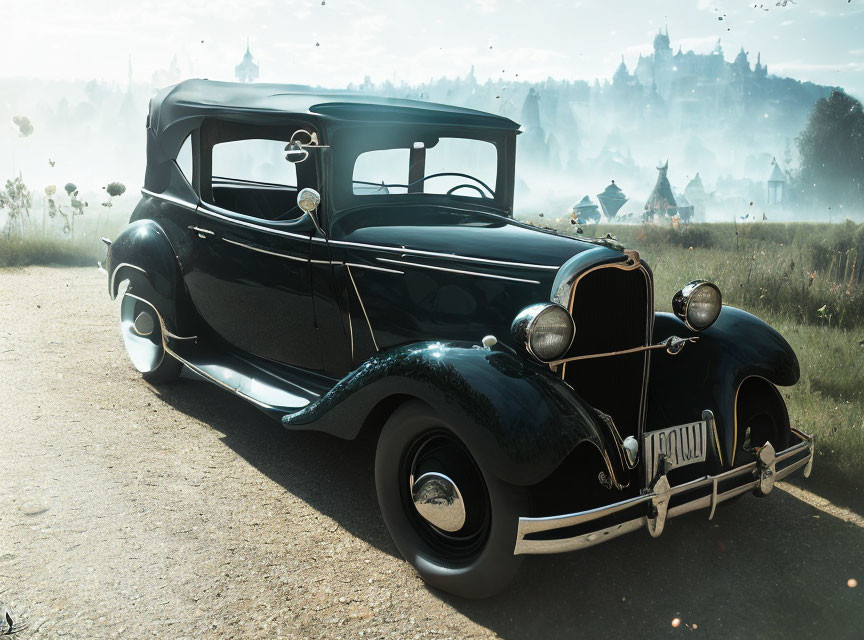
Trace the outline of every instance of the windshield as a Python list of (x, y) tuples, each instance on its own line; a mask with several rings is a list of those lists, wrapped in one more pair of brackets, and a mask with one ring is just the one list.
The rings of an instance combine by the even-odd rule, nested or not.
[(469, 197), (484, 198), (494, 198), (497, 172), (497, 151), (494, 145), (483, 140), (452, 138), (440, 138), (434, 145), (429, 147), (422, 141), (414, 141), (410, 147), (391, 149), (378, 149), (361, 153), (355, 161), (352, 184), (354, 195), (415, 194), (456, 194)]
[(506, 173), (506, 145), (500, 132), (493, 132), (488, 138), (467, 137), (459, 131), (449, 132), (437, 127), (408, 127), (368, 128), (338, 132), (332, 146), (339, 151), (334, 155), (337, 189), (337, 206), (341, 209), (376, 202), (404, 202), (409, 203), (437, 201), (443, 203), (471, 202), (496, 208), (506, 208), (512, 197), (512, 189), (503, 178)]

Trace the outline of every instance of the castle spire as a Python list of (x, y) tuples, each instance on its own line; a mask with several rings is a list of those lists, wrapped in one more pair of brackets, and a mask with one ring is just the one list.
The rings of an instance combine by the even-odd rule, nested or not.
[(235, 76), (238, 82), (253, 82), (259, 77), (259, 67), (254, 61), (250, 48), (249, 39), (247, 35), (247, 48), (240, 63), (235, 68)]

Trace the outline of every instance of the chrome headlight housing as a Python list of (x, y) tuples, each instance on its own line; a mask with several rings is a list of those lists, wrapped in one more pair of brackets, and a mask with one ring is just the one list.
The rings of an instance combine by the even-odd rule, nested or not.
[(719, 315), (722, 307), (722, 297), (719, 288), (713, 283), (702, 280), (696, 280), (689, 283), (673, 296), (672, 305), (674, 313), (683, 321), (688, 328), (695, 331), (701, 331), (706, 329), (714, 323)]
[(527, 352), (540, 362), (549, 362), (558, 359), (568, 351), (573, 341), (575, 334), (575, 325), (569, 312), (563, 307), (555, 303), (548, 302), (535, 304), (525, 308), (517, 315), (512, 324), (511, 331), (516, 344), (523, 345)]

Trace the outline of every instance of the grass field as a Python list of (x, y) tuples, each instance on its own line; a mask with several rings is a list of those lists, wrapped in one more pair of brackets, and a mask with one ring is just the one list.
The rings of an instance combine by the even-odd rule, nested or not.
[[(690, 279), (710, 279), (722, 289), (725, 303), (748, 310), (770, 323), (786, 337), (800, 358), (802, 377), (798, 385), (784, 391), (793, 424), (817, 436), (818, 448), (817, 469), (822, 468), (822, 476), (860, 487), (864, 476), (864, 225), (844, 224), (831, 225), (767, 223), (693, 225), (686, 229), (635, 225), (602, 225), (585, 227), (585, 236), (613, 235), (625, 246), (638, 249), (654, 270), (657, 310), (670, 310), (672, 294)], [(129, 215), (116, 212), (100, 221), (80, 221), (75, 239), (31, 233), (20, 239), (0, 239), (0, 267), (36, 264), (91, 265), (104, 258), (105, 250), (99, 236), (115, 237)], [(575, 228), (566, 218), (558, 221), (536, 218), (531, 222), (552, 226), (569, 235)]]
[(31, 265), (94, 266), (99, 261), (103, 261), (106, 254), (106, 245), (100, 241), (101, 237), (115, 238), (128, 221), (131, 211), (127, 210), (119, 210), (115, 208), (111, 214), (103, 213), (97, 216), (84, 216), (76, 221), (75, 237), (63, 234), (56, 228), (43, 229), (42, 222), (34, 219), (26, 221), (24, 233), (13, 233), (10, 238), (0, 234), (0, 267), (21, 267)]

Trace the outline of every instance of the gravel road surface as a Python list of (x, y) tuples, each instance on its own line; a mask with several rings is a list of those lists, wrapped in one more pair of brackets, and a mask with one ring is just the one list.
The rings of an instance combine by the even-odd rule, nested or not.
[(346, 442), (321, 434), (288, 432), (243, 401), (211, 385), (190, 379), (160, 390), (145, 383), (127, 361), (118, 328), (119, 309), (108, 299), (105, 277), (94, 269), (36, 267), (0, 272), (0, 619), (0, 633), (9, 625), (2, 610), (9, 609), (19, 638), (190, 637), (231, 638), (572, 638), (689, 636), (735, 638), (864, 637), (864, 528), (863, 509), (849, 510), (787, 484), (767, 499), (747, 498), (719, 509), (713, 522), (702, 512), (670, 521), (660, 540), (640, 532), (580, 553), (527, 559), (510, 590), (488, 601), (464, 601), (427, 588), (399, 556), (380, 519), (373, 481), (374, 441)]

